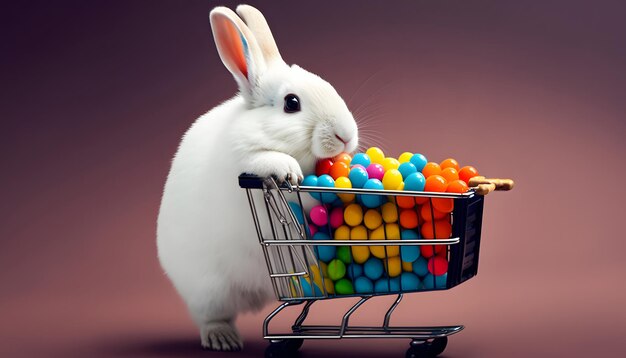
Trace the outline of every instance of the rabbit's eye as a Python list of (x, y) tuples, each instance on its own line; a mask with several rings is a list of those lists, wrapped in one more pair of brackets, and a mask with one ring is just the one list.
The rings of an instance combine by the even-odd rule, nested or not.
[(299, 97), (293, 94), (289, 94), (285, 96), (284, 103), (284, 111), (287, 113), (292, 113), (297, 112), (301, 110), (300, 105)]

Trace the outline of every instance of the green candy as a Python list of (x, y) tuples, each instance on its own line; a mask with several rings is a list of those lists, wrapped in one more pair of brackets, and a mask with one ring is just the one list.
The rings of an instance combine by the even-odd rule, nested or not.
[(337, 258), (343, 262), (344, 264), (348, 264), (352, 263), (352, 259), (350, 247), (346, 246), (341, 246), (337, 248), (336, 254)]
[(343, 278), (342, 278), (335, 283), (335, 293), (337, 294), (341, 294), (345, 295), (354, 294), (354, 288), (352, 283), (349, 279)]
[(344, 262), (339, 259), (334, 259), (329, 262), (327, 269), (328, 271), (328, 276), (334, 281), (336, 281), (344, 277), (346, 273), (346, 267), (344, 263)]

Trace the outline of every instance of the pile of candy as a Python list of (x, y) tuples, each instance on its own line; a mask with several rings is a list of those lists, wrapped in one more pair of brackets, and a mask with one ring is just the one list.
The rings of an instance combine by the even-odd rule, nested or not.
[[(444, 245), (420, 246), (315, 246), (315, 253), (320, 263), (310, 268), (311, 276), (299, 278), (304, 296), (322, 296), (323, 286), (328, 294), (347, 295), (422, 290), (446, 287), (448, 263), (448, 247)], [(310, 193), (320, 203), (307, 212), (310, 237), (314, 240), (362, 240), (441, 239), (450, 238), (452, 233), (451, 216), (455, 202), (450, 198), (434, 198), (394, 195)], [(358, 188), (384, 190), (462, 193), (467, 192), (469, 179), (479, 174), (472, 166), (460, 167), (455, 159), (447, 159), (439, 163), (429, 162), (424, 155), (404, 152), (398, 158), (386, 157), (381, 149), (372, 146), (364, 153), (357, 153), (353, 157), (344, 153), (332, 159), (323, 159), (317, 163), (315, 175), (308, 175), (304, 179), (301, 186), (337, 188)], [(297, 204), (290, 203), (302, 225), (305, 217)]]

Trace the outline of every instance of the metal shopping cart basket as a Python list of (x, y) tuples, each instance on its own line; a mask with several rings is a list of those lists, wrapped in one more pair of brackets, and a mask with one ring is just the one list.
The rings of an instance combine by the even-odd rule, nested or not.
[[(447, 337), (462, 330), (462, 325), (427, 327), (390, 326), (392, 314), (406, 293), (451, 289), (476, 275), (479, 257), (484, 195), (493, 190), (509, 190), (514, 184), (510, 180), (474, 178), (470, 181), (471, 190), (463, 194), (385, 190), (329, 188), (294, 186), (287, 183), (280, 185), (272, 178), (262, 178), (244, 174), (239, 177), (239, 185), (246, 190), (252, 214), (275, 294), (282, 304), (267, 316), (263, 324), (263, 336), (271, 342), (265, 353), (266, 357), (292, 357), (306, 339), (381, 338), (406, 338), (411, 340), (406, 357), (434, 357), (443, 352), (447, 344)], [(314, 227), (302, 209), (309, 196), (338, 195), (377, 196), (386, 203), (386, 210), (417, 218), (417, 226), (409, 236), (406, 230), (393, 233), (386, 219), (382, 224), (384, 237), (374, 240), (366, 234), (356, 237), (352, 233), (348, 240), (333, 239), (328, 236), (333, 230), (329, 219), (327, 228), (318, 227), (318, 231), (325, 231), (327, 236), (311, 235)], [(378, 260), (385, 265), (374, 289), (366, 283), (365, 289), (339, 292), (329, 275), (329, 264), (322, 259), (321, 251), (343, 248), (352, 254), (344, 256), (346, 271), (344, 280), (353, 281), (374, 281), (356, 277), (358, 266), (367, 266), (368, 262), (356, 263), (357, 250), (371, 252), (372, 260)], [(308, 325), (304, 324), (312, 304), (319, 300), (353, 296), (360, 298), (343, 316), (339, 325)], [(361, 305), (374, 296), (394, 294), (398, 297), (387, 310), (380, 326), (354, 326), (349, 324), (350, 317)], [(302, 310), (289, 332), (270, 333), (269, 326), (271, 320), (287, 307), (302, 305)], [(421, 257), (441, 257), (437, 260), (428, 262), (427, 272), (417, 273), (417, 260), (410, 265), (403, 261), (405, 252), (418, 250)], [(446, 200), (453, 203), (452, 213), (438, 218), (432, 204), (438, 200)], [(444, 260), (447, 267), (446, 273), (438, 276), (436, 265)], [(404, 205), (407, 199), (422, 205)], [(401, 260), (401, 274), (392, 265), (396, 265)], [(383, 207), (372, 208), (383, 216)], [(449, 231), (440, 228), (449, 224)], [(414, 270), (413, 274), (403, 272)]]

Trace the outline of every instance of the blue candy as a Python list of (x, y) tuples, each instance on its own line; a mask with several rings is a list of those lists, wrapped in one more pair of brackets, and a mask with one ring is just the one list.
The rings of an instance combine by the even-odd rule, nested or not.
[(383, 272), (383, 262), (379, 259), (374, 257), (370, 257), (363, 265), (364, 272), (365, 276), (366, 276), (372, 280), (376, 280), (382, 276)]
[[(416, 246), (400, 246), (401, 260), (407, 262), (413, 262), (420, 257), (420, 250), (419, 246), (415, 245)], [(418, 236), (416, 232), (412, 230), (402, 230), (401, 235), (402, 240), (411, 240), (418, 239)]]
[(354, 280), (354, 286), (356, 293), (364, 294), (369, 293), (373, 293), (374, 291), (374, 285), (371, 280), (366, 277), (362, 276), (358, 277)]
[[(306, 278), (302, 277), (298, 277), (301, 287), (303, 296), (308, 297), (319, 296), (323, 296), (323, 294), (320, 289), (316, 284), (309, 282)], [(300, 294), (299, 293), (298, 290), (296, 288), (296, 293)], [(294, 283), (299, 282), (294, 280)]]
[(297, 220), (299, 224), (304, 225), (304, 217), (303, 212), (299, 204), (290, 201), (288, 203)]
[(429, 274), (428, 268), (428, 264), (427, 260), (423, 257), (420, 256), (416, 261), (412, 263), (413, 272), (419, 276), (422, 277), (428, 274)]
[[(383, 204), (384, 196), (378, 195), (367, 194), (363, 194), (361, 198), (363, 205), (369, 208), (374, 208), (378, 207)], [(381, 181), (377, 179), (368, 179), (366, 183), (364, 184), (363, 188), (366, 189), (382, 190), (384, 189), (383, 185)]]
[(358, 153), (353, 156), (350, 165), (351, 166), (359, 164), (366, 168), (371, 164), (371, 160), (369, 156), (365, 153)]
[(404, 190), (407, 191), (423, 191), (424, 189), (425, 183), (426, 181), (424, 175), (421, 173), (417, 172), (409, 175), (407, 177), (404, 181)]
[[(315, 251), (317, 256), (320, 261), (328, 262), (335, 258), (336, 252), (336, 246), (315, 246)], [(321, 231), (319, 231), (313, 236), (313, 240), (331, 240), (330, 236), (325, 233)]]
[(447, 277), (447, 273), (443, 274), (444, 275), (435, 276), (430, 273), (428, 273), (424, 278), (422, 282), (423, 282), (423, 288), (428, 290), (438, 288), (436, 289), (446, 288)]
[(351, 169), (348, 176), (353, 188), (363, 188), (363, 187), (369, 178), (367, 171), (364, 168), (358, 167)]
[[(335, 187), (334, 180), (331, 176), (327, 174), (322, 174), (324, 175), (319, 176), (317, 180), (317, 186), (320, 187), (334, 188)], [(333, 203), (334, 201), (338, 199), (337, 195), (333, 193), (321, 193), (321, 201), (324, 203)]]
[(346, 272), (348, 277), (353, 280), (357, 277), (358, 277), (363, 275), (363, 266), (359, 264), (353, 263), (349, 265), (348, 266)]
[(403, 272), (400, 277), (400, 281), (401, 287), (403, 291), (410, 290), (418, 290), (421, 286), (421, 282), (419, 278), (416, 274), (408, 272)]
[[(307, 175), (303, 180), (301, 184), (303, 186), (309, 186), (314, 187), (318, 186), (318, 177), (315, 175)], [(309, 194), (315, 199), (319, 201), (320, 199), (321, 201), (321, 197), (320, 193), (318, 193), (310, 192)]]
[(416, 168), (419, 172), (421, 172), (426, 164), (428, 163), (427, 159), (424, 155), (417, 153), (411, 157), (410, 161)]
[(400, 281), (399, 277), (388, 279), (390, 278), (383, 277), (376, 281), (374, 285), (374, 290), (376, 293), (399, 292), (400, 290)]
[(407, 177), (407, 176), (413, 173), (417, 173), (418, 171), (414, 164), (410, 162), (405, 162), (400, 165), (398, 169), (402, 176), (404, 181)]

